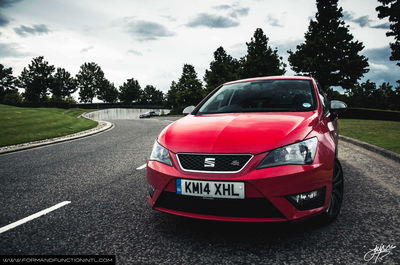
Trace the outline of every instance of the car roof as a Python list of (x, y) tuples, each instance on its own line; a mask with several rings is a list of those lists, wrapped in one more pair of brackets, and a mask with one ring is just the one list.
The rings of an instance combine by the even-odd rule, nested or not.
[(313, 78), (309, 76), (267, 76), (263, 77), (259, 77), (237, 80), (224, 83), (224, 85), (229, 84), (231, 84), (245, 82), (259, 81), (266, 80), (283, 79), (287, 79), (306, 80), (313, 80)]

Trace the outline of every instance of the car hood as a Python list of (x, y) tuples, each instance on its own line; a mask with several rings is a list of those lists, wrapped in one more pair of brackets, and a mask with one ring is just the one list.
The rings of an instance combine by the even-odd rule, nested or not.
[(264, 152), (302, 140), (308, 135), (317, 122), (318, 116), (317, 111), (310, 112), (276, 113), (241, 113), (198, 115), (189, 115), (171, 124), (162, 131), (158, 138), (159, 143), (174, 153), (186, 152), (195, 153), (245, 153), (256, 154)]

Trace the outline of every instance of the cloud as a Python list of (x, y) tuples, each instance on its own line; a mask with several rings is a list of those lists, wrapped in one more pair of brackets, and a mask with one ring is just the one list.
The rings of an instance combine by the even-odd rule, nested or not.
[(188, 23), (187, 22), (186, 26), (191, 27), (200, 27), (202, 26), (210, 28), (224, 28), (235, 27), (239, 25), (238, 21), (231, 18), (232, 17), (227, 17), (219, 15), (216, 15), (204, 13), (200, 13), (192, 20)]
[(7, 17), (0, 13), (0, 27), (3, 27), (9, 24), (9, 19)]
[(249, 12), (249, 8), (233, 8), (231, 12), (229, 14), (230, 16), (235, 18), (239, 16), (247, 16)]
[(213, 9), (217, 11), (216, 13), (200, 13), (186, 24), (186, 26), (191, 27), (197, 27), (220, 28), (224, 28), (235, 27), (240, 24), (239, 17), (247, 16), (250, 9), (246, 7), (241, 7), (236, 3), (231, 5), (229, 4), (224, 4), (213, 6)]
[(223, 4), (212, 7), (216, 10), (219, 10), (228, 12), (228, 15), (231, 17), (236, 18), (240, 16), (244, 16), (248, 15), (249, 11), (249, 8), (241, 7), (240, 8), (238, 4), (229, 5), (227, 4)]
[(354, 18), (353, 13), (346, 11), (345, 11), (341, 14), (343, 14), (343, 20), (348, 21), (350, 21)]
[(283, 25), (284, 24), (280, 23), (279, 19), (270, 14), (266, 17), (268, 18), (266, 19), (268, 24), (275, 27), (283, 27)]
[(370, 17), (366, 15), (355, 18), (353, 13), (351, 12), (344, 11), (343, 14), (343, 19), (346, 21), (352, 22), (357, 24), (361, 27), (367, 27), (377, 29), (389, 29), (390, 25), (390, 23), (384, 23), (375, 25), (371, 25), (371, 22), (375, 21), (371, 19), (370, 18)]
[(230, 9), (233, 7), (230, 5), (226, 4), (222, 4), (220, 5), (215, 6), (212, 8), (219, 10), (225, 10)]
[(371, 28), (380, 29), (389, 29), (390, 27), (390, 23), (386, 22), (386, 23), (379, 24), (377, 25), (371, 26)]
[(364, 77), (363, 80), (370, 79), (378, 84), (385, 82), (389, 82), (394, 85), (398, 79), (399, 81), (400, 72), (400, 68), (397, 66), (395, 61), (390, 61), (389, 59), (391, 52), (389, 45), (381, 48), (369, 49), (364, 50), (363, 55), (369, 58), (370, 70)]
[(374, 70), (382, 71), (389, 70), (388, 66), (383, 64), (376, 64), (372, 62), (369, 62), (370, 69), (371, 71)]
[(128, 53), (133, 54), (138, 56), (142, 56), (143, 54), (143, 53), (136, 50), (131, 49), (127, 51)]
[(370, 26), (370, 22), (374, 21), (370, 19), (369, 16), (365, 15), (366, 16), (362, 16), (355, 18), (353, 13), (351, 12), (344, 11), (343, 14), (343, 19), (346, 21), (352, 22), (357, 24), (361, 27), (368, 27)]
[(136, 39), (140, 41), (156, 40), (162, 37), (167, 37), (172, 36), (175, 34), (174, 33), (170, 31), (164, 26), (158, 23), (154, 22), (141, 20), (136, 20), (138, 21), (134, 21), (128, 22), (127, 27), (127, 31)]
[(31, 27), (23, 25), (21, 25), (18, 27), (14, 28), (14, 31), (19, 35), (22, 37), (26, 37), (29, 35), (39, 35), (48, 34), (50, 31), (46, 25), (42, 24), (36, 24), (38, 25), (34, 25)]
[(176, 20), (176, 18), (170, 15), (163, 15), (160, 17), (162, 17), (172, 22), (175, 22)]
[(371, 21), (372, 21), (369, 17), (369, 16), (364, 15), (366, 16), (362, 16), (354, 19), (351, 21), (357, 24), (361, 27), (364, 27), (369, 26)]
[[(0, 9), (6, 8), (10, 7), (15, 4), (22, 1), (23, 0), (0, 0)], [(0, 27), (3, 27), (9, 24), (10, 20), (8, 17), (0, 13)]]
[(24, 52), (22, 52), (17, 48), (19, 47), (18, 44), (14, 43), (0, 43), (0, 58), (7, 58), (24, 57), (30, 54), (28, 54)]
[(22, 1), (23, 0), (0, 0), (0, 8), (5, 8), (10, 7), (15, 4)]
[(90, 50), (91, 50), (95, 47), (93, 46), (89, 46), (87, 47), (86, 47), (80, 50), (82, 51), (80, 51), (81, 53), (88, 52)]
[(391, 51), (389, 46), (386, 46), (381, 48), (367, 49), (364, 50), (363, 55), (364, 55), (370, 59), (368, 60), (370, 60), (376, 63), (381, 64), (386, 62), (389, 61), (389, 58), (391, 54)]

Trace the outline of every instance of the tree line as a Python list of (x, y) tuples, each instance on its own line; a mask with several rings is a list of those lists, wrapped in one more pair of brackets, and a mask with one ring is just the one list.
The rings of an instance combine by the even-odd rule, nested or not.
[[(91, 103), (95, 97), (104, 102), (113, 103), (119, 101), (126, 103), (133, 103), (151, 105), (162, 105), (164, 101), (164, 96), (162, 92), (151, 85), (147, 85), (142, 89), (138, 81), (132, 78), (127, 80), (117, 89), (114, 84), (107, 80), (100, 66), (93, 62), (82, 64), (78, 73), (74, 77), (67, 71), (63, 68), (56, 68), (45, 61), (43, 56), (33, 58), (29, 66), (25, 67), (18, 78), (13, 77), (11, 68), (7, 68), (0, 64), (0, 103), (13, 104), (24, 102), (29, 103), (46, 103), (50, 102), (59, 103), (76, 103), (72, 94), (79, 90), (79, 101), (85, 103)], [(21, 88), (25, 91), (20, 95), (17, 88)]]
[[(203, 77), (204, 87), (192, 64), (184, 64), (179, 80), (172, 82), (168, 91), (165, 95), (152, 85), (147, 85), (142, 89), (138, 81), (133, 78), (127, 80), (117, 89), (114, 84), (107, 80), (100, 66), (93, 62), (83, 64), (75, 78), (63, 68), (56, 69), (40, 56), (33, 59), (30, 65), (24, 69), (18, 78), (12, 77), (12, 68), (7, 68), (0, 64), (0, 102), (7, 103), (22, 101), (35, 103), (48, 102), (73, 102), (72, 94), (79, 90), (79, 102), (91, 103), (95, 97), (105, 102), (115, 102), (134, 103), (154, 105), (164, 105), (172, 108), (174, 113), (180, 113), (184, 107), (198, 104), (202, 98), (223, 83), (234, 80), (261, 76), (282, 75), (286, 73), (286, 67), (278, 53), (278, 49), (269, 46), (269, 39), (261, 28), (257, 28), (247, 45), (247, 51), (246, 55), (238, 59), (229, 55), (223, 47), (218, 47), (214, 53), (214, 57)], [(364, 47), (363, 43), (355, 40), (342, 18), (343, 14), (342, 8), (338, 6), (338, 0), (316, 0), (317, 12), (314, 19), (311, 19), (308, 29), (304, 36), (304, 42), (297, 45), (295, 50), (287, 51), (289, 55), (288, 59), (291, 69), (299, 75), (313, 76), (318, 80), (323, 90), (330, 98), (343, 100), (353, 107), (362, 107), (390, 109), (400, 109), (400, 79), (396, 87), (386, 82), (378, 85), (368, 80), (362, 83), (358, 81), (369, 69), (368, 58), (360, 54)], [(394, 36), (395, 42), (390, 44), (392, 52), (390, 60), (400, 60), (399, 31), (400, 27), (397, 12), (399, 5), (398, 0), (377, 0), (382, 4), (376, 8), (379, 18), (389, 17), (390, 27), (387, 36)], [(341, 94), (333, 90), (332, 86), (341, 86), (345, 92)], [(23, 88), (24, 92), (20, 95), (16, 87)]]

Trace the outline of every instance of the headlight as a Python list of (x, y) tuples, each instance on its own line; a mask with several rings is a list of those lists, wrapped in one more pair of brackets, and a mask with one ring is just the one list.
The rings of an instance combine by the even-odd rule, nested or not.
[(168, 149), (167, 149), (162, 146), (156, 141), (155, 142), (153, 146), (152, 152), (150, 156), (150, 160), (153, 160), (161, 162), (168, 165), (172, 166), (172, 163), (170, 158)]
[(303, 141), (276, 149), (267, 154), (267, 155), (257, 168), (259, 169), (264, 168), (282, 165), (295, 164), (309, 164), (313, 162), (317, 147), (318, 139), (315, 137)]

